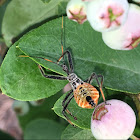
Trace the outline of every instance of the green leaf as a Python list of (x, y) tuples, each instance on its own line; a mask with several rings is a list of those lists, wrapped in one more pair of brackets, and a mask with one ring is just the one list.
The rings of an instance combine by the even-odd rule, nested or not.
[(10, 1), (11, 0), (4, 0), (0, 1), (0, 40), (2, 36), (2, 30), (1, 32), (2, 28), (1, 26), (2, 26), (3, 17), (6, 9), (6, 8)]
[[(4, 34), (4, 38), (6, 42), (7, 46), (10, 46), (14, 40), (16, 40), (28, 30), (30, 30), (29, 27), (30, 27), (53, 16), (57, 16), (60, 15), (65, 12), (64, 10), (66, 6), (66, 4), (68, 0), (51, 0), (48, 4), (44, 4), (41, 0), (12, 0), (8, 6), (5, 13), (2, 25), (2, 33)], [(33, 26), (32, 28), (34, 28)]]
[(48, 3), (52, 0), (40, 0), (45, 3)]
[(21, 126), (23, 131), (24, 131), (26, 127), (31, 121), (41, 118), (54, 120), (58, 120), (58, 116), (56, 115), (52, 109), (54, 104), (58, 98), (62, 95), (62, 92), (60, 92), (46, 99), (45, 100), (41, 105), (37, 106), (32, 106), (29, 102), (30, 108), (30, 109), (28, 113), (26, 115), (22, 116), (18, 116), (19, 121), (20, 125)]
[(62, 131), (64, 130), (64, 126), (63, 126), (60, 124), (55, 122), (55, 121), (44, 119), (37, 119), (39, 120), (35, 120), (28, 124), (28, 125), (25, 130), (24, 135), (24, 140), (27, 140), (32, 139), (36, 140), (49, 139), (47, 140), (54, 139), (52, 140), (56, 139), (60, 139)]
[(66, 128), (63, 132), (61, 138), (63, 140), (95, 140), (95, 139), (92, 134), (91, 130), (84, 129), (76, 128), (70, 125), (69, 124), (67, 128), (66, 126)]
[[(76, 23), (65, 18), (65, 43), (64, 50), (69, 50), (72, 52), (72, 56), (74, 61), (75, 73), (84, 80), (88, 78), (91, 74), (91, 73), (95, 72), (104, 76), (104, 85), (106, 88), (118, 91), (133, 93), (139, 93), (140, 91), (139, 80), (140, 82), (140, 55), (139, 50), (140, 52), (140, 46), (134, 49), (129, 51), (123, 51), (113, 50), (106, 46), (102, 40), (101, 34), (93, 30), (90, 26), (88, 22), (87, 22), (82, 25)], [(33, 31), (29, 33), (20, 40), (18, 46), (26, 55), (33, 56), (41, 56), (51, 60), (56, 61), (60, 56), (62, 54), (61, 49), (61, 18), (60, 18), (47, 23)], [(60, 69), (50, 62), (46, 62), (43, 60), (32, 58), (33, 60), (42, 65), (46, 68), (49, 68), (54, 71), (64, 75), (64, 73), (60, 72)]]
[(0, 66), (2, 62), (2, 58), (0, 54)]
[(0, 85), (3, 93), (11, 97), (12, 98), (19, 100), (27, 101), (30, 100), (36, 100), (48, 97), (53, 95), (59, 91), (64, 87), (67, 82), (66, 81), (54, 80), (47, 79), (42, 76), (35, 62), (28, 58), (23, 58), (17, 57), (22, 54), (20, 50), (17, 48), (15, 43), (9, 50), (2, 64), (0, 71)]
[[(86, 129), (90, 129), (90, 127), (91, 117), (94, 109), (88, 109), (82, 108), (78, 106), (74, 99), (72, 99), (72, 100), (68, 106), (69, 111), (78, 119), (76, 120), (74, 120), (73, 117), (72, 117), (69, 115), (67, 115), (71, 122), (75, 125), (81, 128)], [(66, 95), (62, 95), (64, 96), (60, 97), (54, 105), (53, 109), (56, 114), (65, 119), (66, 119), (62, 113), (63, 107), (62, 108), (62, 103)]]
[[(3, 63), (1, 69), (0, 80), (2, 91), (7, 95), (13, 98), (23, 100), (35, 100), (47, 97), (53, 95), (58, 91), (63, 88), (66, 83), (65, 81), (53, 80), (46, 79), (42, 77), (36, 65), (33, 61), (40, 64), (46, 68), (48, 68), (57, 73), (64, 75), (66, 75), (61, 68), (53, 63), (40, 59), (32, 58), (33, 62), (28, 58), (22, 58), (18, 56), (24, 53), (30, 56), (41, 56), (51, 60), (56, 61), (60, 57), (62, 53), (61, 48), (61, 18), (57, 19), (49, 22), (30, 32), (24, 36), (9, 50)], [(90, 76), (93, 71), (104, 76), (104, 87), (114, 90), (119, 91), (134, 93), (139, 93), (140, 91), (139, 80), (140, 82), (140, 62), (139, 60), (140, 56), (139, 54), (140, 48), (136, 48), (130, 51), (119, 51), (113, 50), (107, 47), (103, 42), (101, 38), (101, 34), (96, 32), (92, 30), (90, 26), (87, 22), (82, 25), (76, 23), (65, 18), (65, 43), (64, 50), (72, 50), (72, 56), (74, 61), (75, 73), (84, 80)], [(19, 49), (14, 47), (18, 45)]]
[(140, 132), (139, 134), (140, 130), (140, 119), (138, 118), (136, 122), (136, 126), (134, 132), (133, 133), (136, 137), (140, 138)]

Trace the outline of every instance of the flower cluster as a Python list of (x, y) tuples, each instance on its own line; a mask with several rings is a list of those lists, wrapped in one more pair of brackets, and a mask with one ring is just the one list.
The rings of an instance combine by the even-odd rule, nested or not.
[(129, 4), (127, 0), (70, 0), (68, 4), (66, 9), (68, 18), (73, 20), (79, 23), (79, 24), (83, 24), (86, 20), (88, 20), (92, 28), (97, 31), (102, 33), (102, 38), (106, 45), (113, 49), (120, 50), (129, 50), (134, 48), (137, 47), (140, 42), (140, 7), (134, 4)]

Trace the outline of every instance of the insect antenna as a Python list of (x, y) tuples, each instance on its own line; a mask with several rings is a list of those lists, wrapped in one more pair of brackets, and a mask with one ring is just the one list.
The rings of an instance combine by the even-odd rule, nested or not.
[[(61, 44), (62, 56), (63, 54), (64, 50), (63, 52), (63, 48), (65, 41), (63, 44), (64, 34), (64, 25), (63, 27), (64, 23), (64, 18), (62, 14), (62, 20), (61, 33)], [(63, 64), (66, 65), (64, 60), (64, 56), (63, 59)], [(59, 61), (63, 58), (60, 57), (58, 61)]]
[(63, 31), (64, 33), (63, 28), (63, 14), (62, 16), (62, 21), (61, 34), (61, 43), (62, 55), (63, 53)]
[[(64, 38), (63, 33), (64, 35), (64, 28), (63, 23), (64, 25), (63, 14), (62, 16), (62, 20), (61, 33), (61, 44), (62, 56), (57, 60), (59, 61), (55, 62), (51, 60), (41, 57), (33, 56), (23, 55), (19, 55), (19, 57), (26, 57), (35, 58), (39, 58), (53, 63), (58, 65), (62, 67), (65, 65), (66, 65), (64, 59), (63, 52), (64, 54), (63, 47), (64, 44), (63, 43)], [(59, 64), (59, 63), (61, 59), (63, 59), (63, 63), (62, 61), (63, 64)]]
[(20, 57), (26, 57), (35, 58), (39, 58), (53, 63), (58, 65), (62, 67), (62, 65), (58, 64), (58, 63), (48, 59), (42, 57), (32, 56), (22, 55), (17, 56)]

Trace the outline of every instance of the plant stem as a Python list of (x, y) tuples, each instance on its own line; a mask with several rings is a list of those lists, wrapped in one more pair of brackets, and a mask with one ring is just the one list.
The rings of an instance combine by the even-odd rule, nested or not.
[(138, 117), (140, 120), (140, 101), (139, 97), (140, 99), (140, 94), (136, 95), (129, 94), (129, 95), (133, 100), (136, 106), (138, 113)]
[(140, 138), (138, 138), (132, 134), (130, 137), (132, 140), (140, 140)]

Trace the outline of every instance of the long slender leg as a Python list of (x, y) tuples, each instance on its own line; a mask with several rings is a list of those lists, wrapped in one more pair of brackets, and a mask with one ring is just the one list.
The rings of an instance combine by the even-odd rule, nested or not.
[(100, 83), (101, 89), (103, 84), (104, 78), (102, 75), (97, 75), (98, 78), (102, 78), (101, 79)]
[(72, 59), (71, 54), (67, 49), (61, 56), (58, 60), (57, 63), (59, 63), (64, 56), (67, 55), (69, 67), (70, 67), (70, 71), (73, 72), (74, 71)]
[(77, 120), (77, 116), (76, 118), (67, 108), (66, 111), (69, 115), (70, 115), (76, 120)]
[(63, 76), (53, 75), (46, 75), (43, 69), (42, 70), (42, 66), (38, 65), (39, 68), (42, 75), (46, 78), (54, 79), (63, 80), (67, 80), (67, 78)]
[(62, 106), (64, 106), (66, 101), (68, 98), (73, 92), (73, 90), (69, 90), (71, 91), (67, 94), (62, 103)]
[[(106, 102), (104, 94), (102, 89), (103, 81), (103, 76), (101, 75), (96, 75), (96, 73), (92, 73), (92, 74), (88, 80), (86, 81), (91, 84), (93, 79), (96, 79), (96, 81), (98, 85), (103, 98), (104, 102)], [(98, 78), (100, 77), (101, 78), (101, 82), (99, 82)]]
[(67, 116), (65, 111), (66, 111), (68, 105), (74, 96), (73, 94), (68, 101), (63, 108), (63, 109), (62, 113), (70, 124), (74, 126), (72, 122), (71, 122)]
[[(70, 95), (74, 92), (73, 91), (72, 89), (66, 96), (63, 101), (62, 104), (63, 108), (65, 105), (65, 103)], [(72, 114), (67, 108), (66, 111), (66, 112), (72, 116), (76, 121), (78, 119), (74, 116)]]
[[(93, 79), (96, 78), (96, 80), (98, 84), (99, 86), (100, 84), (101, 89), (103, 84), (104, 78), (102, 75), (97, 75), (96, 73), (92, 73), (92, 74), (88, 80), (88, 84), (89, 82), (91, 84)], [(99, 83), (99, 79), (97, 78), (101, 78), (101, 81)]]

